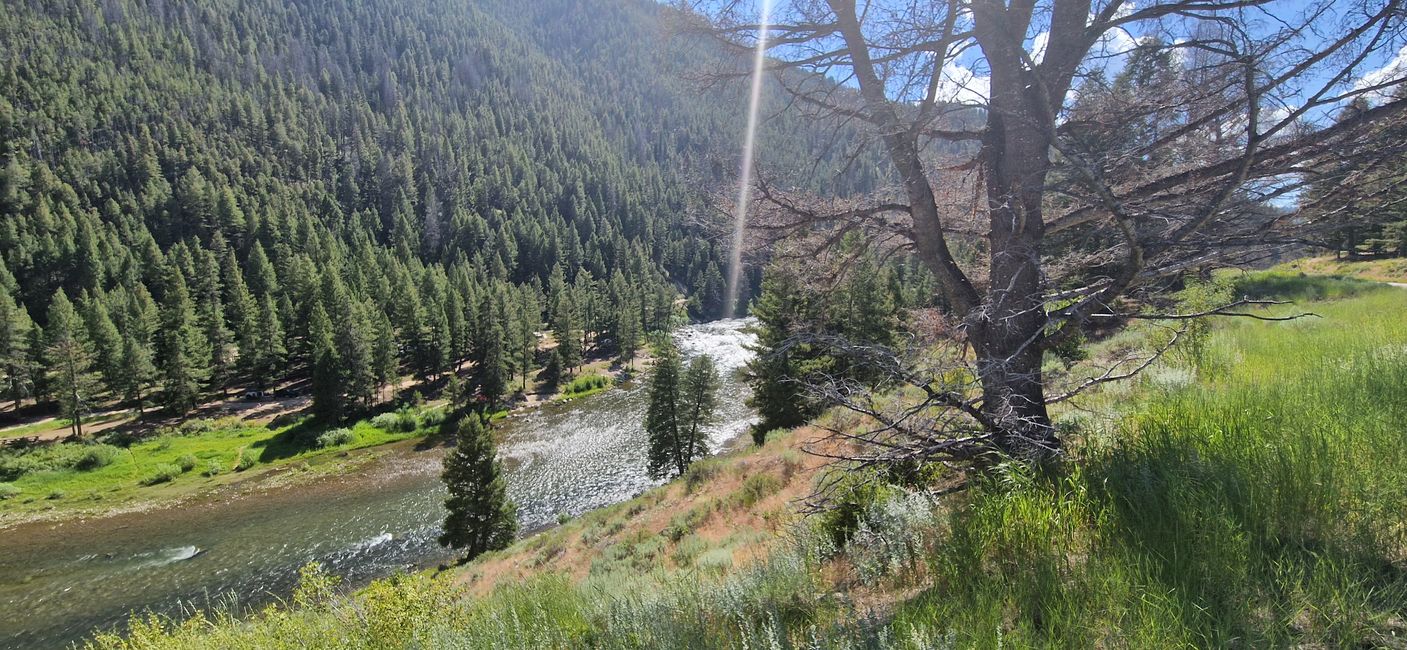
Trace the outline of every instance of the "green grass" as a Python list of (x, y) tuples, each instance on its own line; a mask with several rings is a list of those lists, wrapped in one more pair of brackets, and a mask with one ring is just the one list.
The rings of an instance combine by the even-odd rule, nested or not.
[[(1339, 295), (1341, 299), (1311, 305), (1323, 318), (1281, 323), (1223, 321), (1194, 362), (1169, 360), (1157, 377), (1136, 381), (1126, 394), (1135, 404), (1103, 434), (1074, 443), (1072, 462), (1048, 475), (1004, 467), (935, 506), (926, 496), (896, 488), (875, 491), (870, 502), (857, 503), (849, 545), (841, 549), (817, 524), (795, 531), (767, 560), (735, 567), (727, 541), (712, 545), (692, 534), (686, 517), (666, 531), (680, 540), (673, 555), (681, 570), (658, 569), (661, 536), (625, 529), (602, 554), (601, 567), (579, 584), (554, 575), (507, 583), (483, 598), (423, 575), (382, 580), (351, 596), (334, 596), (325, 577), (310, 572), (293, 608), (272, 610), (240, 622), (219, 613), (178, 626), (156, 618), (139, 623), (131, 640), (105, 638), (97, 645), (112, 648), (263, 648), (283, 644), (317, 648), (443, 647), (448, 648), (782, 648), (1401, 647), (1407, 626), (1407, 290), (1274, 281), (1281, 295)], [(624, 505), (580, 518), (589, 527), (630, 506)]]
[(1407, 283), (1407, 257), (1384, 258), (1368, 260), (1359, 260), (1337, 259), (1333, 256), (1313, 258), (1305, 258), (1278, 265), (1275, 270), (1308, 273), (1314, 275), (1327, 275), (1350, 276), (1380, 282), (1392, 282)]
[(1121, 424), (1116, 443), (1093, 450), (1065, 476), (1035, 478), (1017, 473), (982, 485), (946, 525), (953, 533), (931, 560), (934, 586), (899, 610), (894, 626), (952, 636), (961, 647), (1126, 645), (1144, 647), (1330, 647), (1373, 646), (1407, 631), (1407, 566), (1403, 562), (1407, 516), (1407, 432), (1407, 291), (1376, 289), (1352, 299), (1312, 306), (1325, 318), (1282, 324), (1231, 322), (1216, 332), (1209, 352), (1219, 370), (1186, 387), (1156, 394)]
[[(342, 436), (319, 447), (319, 434), (323, 432), (306, 421), (273, 429), (232, 420), (186, 422), (153, 438), (118, 447), (107, 444), (63, 443), (36, 446), (28, 449), (0, 451), (0, 472), (18, 493), (0, 502), (0, 512), (19, 513), (65, 507), (81, 509), (163, 498), (174, 494), (198, 490), (219, 480), (231, 480), (229, 473), (279, 466), (419, 436), (432, 431), (439, 421), (427, 408), (415, 412), (411, 430), (385, 430), (363, 420), (352, 427), (350, 440)], [(101, 451), (101, 462), (83, 462)], [(123, 442), (114, 435), (99, 438), (117, 443)], [(47, 496), (60, 493), (62, 498), (47, 500)]]
[(596, 374), (584, 374), (575, 378), (561, 389), (560, 399), (576, 399), (601, 392), (610, 388), (612, 380), (607, 376)]

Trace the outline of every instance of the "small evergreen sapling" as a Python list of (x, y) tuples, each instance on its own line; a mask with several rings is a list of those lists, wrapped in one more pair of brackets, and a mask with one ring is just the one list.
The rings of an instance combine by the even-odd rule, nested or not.
[(513, 541), (518, 529), (516, 505), (507, 498), (506, 485), (489, 429), (478, 414), (470, 413), (462, 419), (456, 432), (456, 448), (445, 457), (442, 478), (450, 495), (444, 500), (447, 513), (438, 543), (465, 552), (464, 560), (468, 561), (488, 551), (507, 547)]

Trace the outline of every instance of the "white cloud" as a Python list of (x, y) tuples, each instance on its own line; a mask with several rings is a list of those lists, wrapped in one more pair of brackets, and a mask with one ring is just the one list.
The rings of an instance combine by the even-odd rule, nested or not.
[(971, 69), (956, 63), (950, 63), (943, 69), (937, 94), (937, 100), (945, 102), (953, 102), (967, 104), (986, 104), (990, 93), (990, 77), (975, 74)]
[[(1407, 77), (1407, 45), (1404, 45), (1393, 59), (1380, 68), (1366, 74), (1355, 83), (1355, 91), (1385, 83), (1396, 81), (1401, 81), (1403, 77)], [(1371, 101), (1378, 102), (1387, 101), (1390, 97), (1393, 87), (1369, 92), (1367, 96)]]
[(1033, 62), (1039, 65), (1043, 60), (1044, 55), (1047, 49), (1050, 34), (1049, 31), (1044, 31), (1037, 34), (1032, 40), (1030, 55)]

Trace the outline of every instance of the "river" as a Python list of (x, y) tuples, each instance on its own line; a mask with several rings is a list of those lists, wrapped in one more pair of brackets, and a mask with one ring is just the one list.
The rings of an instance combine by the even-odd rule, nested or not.
[[(83, 521), (24, 526), (0, 533), (0, 646), (19, 649), (60, 647), (123, 624), (132, 610), (175, 615), (220, 604), (242, 611), (289, 597), (300, 566), (316, 560), (353, 587), (402, 570), (430, 567), (454, 557), (436, 544), (444, 493), (438, 478), (440, 451), (420, 451), (403, 443), (354, 474), (262, 491), (253, 496), (199, 499), (183, 506)], [(500, 454), (506, 468), (509, 493), (518, 505), (521, 527), (529, 532), (554, 524), (559, 515), (574, 515), (630, 498), (657, 483), (644, 474), (646, 437), (643, 426), (647, 390), (641, 381), (577, 400), (545, 405), (504, 420)], [(748, 390), (738, 374), (748, 357), (744, 320), (735, 319), (682, 327), (674, 335), (686, 359), (705, 354), (716, 360), (723, 378), (719, 416), (709, 432), (715, 450), (743, 433), (756, 418), (743, 402)]]

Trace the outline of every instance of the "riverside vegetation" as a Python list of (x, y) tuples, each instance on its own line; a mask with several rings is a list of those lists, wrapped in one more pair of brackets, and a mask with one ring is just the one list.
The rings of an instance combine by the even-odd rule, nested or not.
[[(848, 493), (856, 516), (795, 519), (785, 501), (810, 489), (815, 461), (788, 448), (808, 437), (809, 427), (773, 433), (765, 446), (697, 463), (679, 481), (495, 552), (446, 577), (417, 574), (383, 580), (353, 594), (338, 594), (334, 581), (311, 566), (293, 602), (241, 621), (215, 611), (181, 622), (137, 618), (128, 637), (105, 636), (90, 644), (96, 648), (250, 648), (292, 643), (308, 647), (784, 647), (1041, 647), (1391, 646), (1407, 636), (1407, 452), (1401, 424), (1407, 411), (1407, 292), (1367, 282), (1260, 273), (1238, 282), (1240, 292), (1316, 298), (1300, 306), (1323, 316), (1284, 323), (1225, 321), (1210, 332), (1198, 358), (1169, 357), (1135, 383), (1108, 386), (1087, 405), (1104, 420), (1074, 410), (1057, 417), (1076, 437), (1071, 462), (1042, 474), (1014, 465), (997, 469), (949, 497), (933, 498), (914, 483), (856, 482)], [(1131, 334), (1094, 344), (1092, 354), (1131, 342)], [(832, 426), (854, 417), (828, 412)]]
[(355, 423), (349, 427), (327, 428), (304, 418), (292, 424), (266, 426), (229, 418), (213, 420), (194, 419), (138, 437), (117, 430), (96, 435), (92, 440), (70, 441), (0, 449), (0, 500), (5, 501), (1, 520), (67, 516), (159, 502), (246, 477), (260, 470), (311, 462), (327, 471), (335, 471), (343, 453), (437, 432), (445, 416), (442, 406), (408, 406)]

